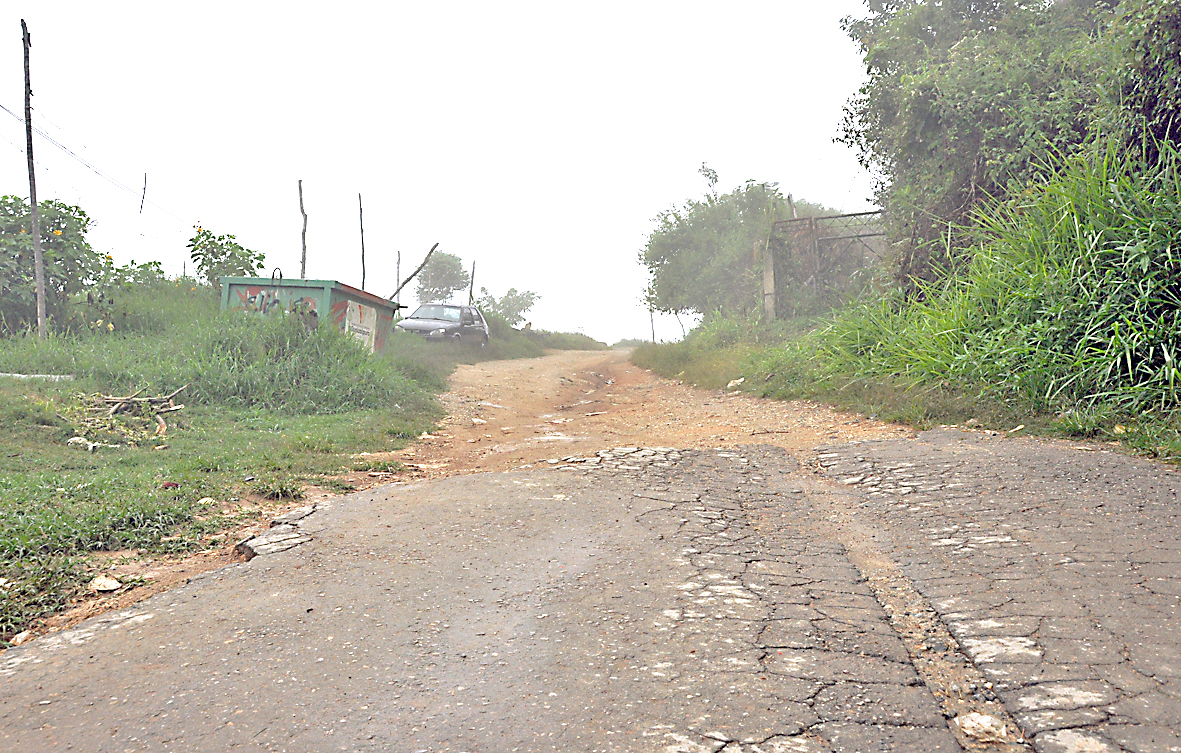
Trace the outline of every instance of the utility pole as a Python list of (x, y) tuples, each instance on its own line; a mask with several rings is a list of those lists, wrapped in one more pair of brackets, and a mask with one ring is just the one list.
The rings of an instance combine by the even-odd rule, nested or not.
[(300, 211), (303, 219), (302, 240), (301, 269), (301, 279), (306, 279), (306, 243), (307, 215), (304, 206), (302, 187), (302, 180), (298, 181)]
[(361, 245), (361, 267), (362, 277), (361, 290), (365, 289), (366, 276), (365, 253), (363, 219), (362, 193), (358, 193), (359, 216)]
[(474, 302), (474, 285), (476, 269), (476, 263), (473, 259), (472, 265), (472, 269), (470, 278), (469, 297), (469, 305), (472, 305)]
[(656, 340), (655, 336), (654, 319), (654, 310), (650, 308), (651, 339), (651, 343), (655, 344)]
[(401, 284), (400, 271), (401, 253), (399, 249), (397, 252), (396, 269), (396, 283), (398, 292), (395, 297), (395, 303), (400, 306), (400, 296)]
[(23, 41), (25, 88), (25, 118), (27, 142), (27, 155), (30, 191), (31, 230), (33, 239), (36, 294), (36, 305), (38, 337), (43, 340), (47, 337), (44, 262), (40, 239), (38, 204), (36, 195), (31, 114), (31, 101), (30, 56), (31, 38), (26, 23), (22, 18), (21, 23)]

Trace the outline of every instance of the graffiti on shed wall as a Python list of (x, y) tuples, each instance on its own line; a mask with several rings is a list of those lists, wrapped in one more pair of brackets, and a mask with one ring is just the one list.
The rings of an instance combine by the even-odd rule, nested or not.
[(318, 302), (315, 297), (292, 292), (292, 291), (270, 287), (252, 286), (236, 287), (234, 291), (237, 295), (239, 300), (239, 308), (246, 310), (269, 314), (278, 311), (306, 314), (317, 311)]
[(383, 351), (392, 328), (395, 308), (385, 301), (332, 281), (301, 281), (297, 284), (286, 284), (258, 278), (223, 278), (223, 308), (266, 314), (282, 313), (296, 316), (311, 329), (328, 322), (360, 341), (372, 352)]

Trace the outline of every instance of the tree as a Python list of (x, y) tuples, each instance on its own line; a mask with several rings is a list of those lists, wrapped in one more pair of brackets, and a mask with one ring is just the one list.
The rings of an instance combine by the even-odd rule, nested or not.
[(491, 295), (486, 288), (481, 288), (481, 295), (476, 302), (478, 306), (482, 311), (495, 313), (504, 318), (512, 326), (516, 326), (525, 319), (524, 314), (541, 298), (538, 294), (531, 291), (518, 291), (514, 288), (510, 288), (504, 296), (498, 299)]
[(220, 287), (219, 278), (225, 276), (256, 276), (263, 268), (265, 254), (247, 249), (237, 242), (234, 235), (226, 235), (216, 236), (209, 230), (197, 225), (196, 232), (187, 245), (197, 269), (197, 274), (214, 287)]
[[(69, 305), (102, 277), (104, 265), (111, 260), (94, 251), (86, 239), (91, 220), (81, 208), (51, 200), (39, 202), (40, 221), (45, 269), (46, 301), (47, 317), (60, 327), (69, 324), (75, 312)], [(0, 200), (0, 330), (10, 334), (36, 324), (36, 309), (32, 238), (29, 232), (29, 204), (24, 198), (4, 195)]]
[(449, 301), (456, 291), (466, 288), (471, 284), (470, 274), (464, 269), (462, 260), (458, 256), (439, 251), (433, 254), (417, 278), (417, 297), (420, 303)]
[(1048, 166), (1088, 145), (1095, 125), (1108, 121), (1112, 106), (1108, 80), (1116, 60), (1113, 43), (1100, 32), (1113, 18), (1111, 1), (1063, 0), (1051, 3), (1038, 0), (871, 0), (868, 19), (845, 19), (844, 28), (862, 49), (869, 80), (846, 107), (840, 140), (858, 149), (862, 163), (879, 175), (878, 202), (885, 211), (891, 240), (901, 248), (899, 280), (932, 279), (957, 261), (946, 256), (948, 229), (964, 223), (981, 203), (1016, 194)]

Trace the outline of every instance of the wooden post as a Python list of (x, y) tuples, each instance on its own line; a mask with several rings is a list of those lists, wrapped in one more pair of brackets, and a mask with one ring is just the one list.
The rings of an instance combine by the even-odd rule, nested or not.
[(771, 249), (769, 238), (763, 245), (763, 292), (764, 314), (768, 322), (776, 319), (776, 307), (774, 261), (774, 255)]
[(139, 213), (142, 214), (143, 209), (146, 198), (147, 176), (147, 173), (145, 171), (144, 178), (144, 182), (143, 191), (141, 197), (141, 204), (140, 208)]
[(44, 340), (47, 336), (44, 262), (40, 239), (38, 204), (36, 194), (31, 115), (31, 100), (30, 57), (31, 38), (26, 23), (22, 18), (21, 23), (23, 40), (25, 91), (25, 119), (27, 142), (27, 156), (30, 192), (31, 231), (33, 241), (38, 337)]
[(361, 266), (362, 276), (361, 289), (365, 290), (366, 276), (365, 253), (363, 222), (363, 210), (361, 193), (358, 193), (359, 216), (361, 244)]
[(306, 243), (307, 215), (304, 206), (302, 187), (302, 180), (298, 181), (300, 211), (303, 219), (302, 239), (301, 270), (301, 279), (306, 279)]
[(400, 296), (401, 284), (400, 271), (401, 253), (399, 249), (397, 252), (396, 271), (396, 281), (398, 293), (395, 298), (395, 303), (400, 304)]
[(651, 340), (654, 345), (656, 341), (655, 335), (654, 320), (654, 310), (650, 307), (650, 314), (651, 336)]
[(815, 217), (810, 217), (808, 221), (808, 228), (812, 253), (814, 260), (815, 270), (814, 285), (819, 288), (821, 281), (820, 279), (821, 269), (820, 248), (818, 240), (818, 232)]
[(473, 259), (471, 275), (470, 277), (469, 296), (469, 305), (474, 304), (474, 285), (476, 269), (476, 263)]

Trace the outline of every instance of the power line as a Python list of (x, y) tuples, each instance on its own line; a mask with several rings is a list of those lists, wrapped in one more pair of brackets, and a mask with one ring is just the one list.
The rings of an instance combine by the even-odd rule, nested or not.
[[(51, 169), (48, 165), (44, 164), (40, 159), (34, 160), (36, 166), (45, 172), (58, 176), (58, 180), (63, 180), (60, 175), (57, 174), (55, 169)], [(1, 134), (0, 138), (13, 147), (19, 154), (24, 155), (26, 147), (17, 144)], [(72, 189), (77, 196), (81, 199), (83, 192), (68, 179), (68, 178), (64, 178), (65, 185)]]
[[(75, 160), (118, 188), (134, 196), (136, 191), (98, 169), (98, 168), (55, 139), (34, 123), (32, 127), (34, 132)], [(177, 220), (183, 222), (179, 217), (154, 202), (146, 202)], [(0, 108), (19, 122), (24, 123), (25, 120), (0, 103)]]

